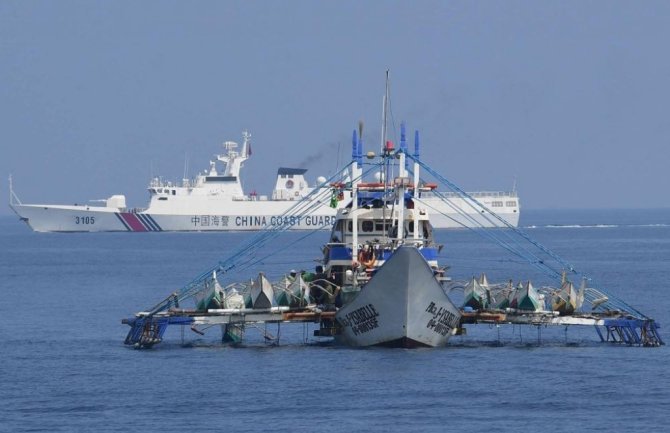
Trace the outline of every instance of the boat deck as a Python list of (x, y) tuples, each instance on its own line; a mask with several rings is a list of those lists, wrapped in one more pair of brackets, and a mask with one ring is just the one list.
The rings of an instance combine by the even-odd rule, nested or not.
[(467, 311), (462, 312), (461, 325), (471, 324), (510, 325), (552, 326), (593, 326), (601, 341), (640, 346), (659, 346), (664, 344), (658, 332), (659, 325), (653, 319), (641, 319), (619, 311), (596, 312), (577, 312), (570, 315), (559, 315), (555, 312), (550, 311), (530, 312), (510, 309), (506, 310), (484, 310), (471, 312)]
[[(293, 309), (286, 307), (275, 307), (268, 309), (212, 309), (204, 311), (181, 309), (172, 309), (154, 314), (146, 312), (137, 314), (134, 318), (123, 319), (122, 323), (132, 326), (125, 340), (125, 344), (132, 345), (136, 348), (149, 348), (162, 341), (164, 333), (169, 325), (190, 326), (193, 331), (199, 334), (204, 334), (197, 327), (206, 328), (217, 325), (224, 326), (230, 325), (239, 326), (274, 323), (316, 323), (320, 327), (313, 332), (316, 337), (332, 337), (338, 334), (340, 330), (335, 319), (335, 311), (325, 311), (315, 306)], [(460, 326), (456, 331), (457, 334), (465, 334), (465, 325), (486, 324), (499, 326), (506, 325), (549, 326), (590, 326), (594, 327), (601, 341), (632, 346), (659, 346), (664, 344), (658, 332), (659, 325), (651, 319), (641, 319), (619, 311), (597, 312), (581, 312), (563, 316), (551, 311), (530, 312), (520, 310), (508, 309), (506, 310), (487, 310), (463, 311)]]

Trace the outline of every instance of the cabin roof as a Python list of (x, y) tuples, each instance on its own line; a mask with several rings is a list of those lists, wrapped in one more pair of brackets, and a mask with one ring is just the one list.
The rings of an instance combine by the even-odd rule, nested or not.
[(280, 175), (300, 175), (304, 174), (307, 170), (308, 169), (296, 168), (292, 168), (280, 167), (278, 170), (277, 174)]

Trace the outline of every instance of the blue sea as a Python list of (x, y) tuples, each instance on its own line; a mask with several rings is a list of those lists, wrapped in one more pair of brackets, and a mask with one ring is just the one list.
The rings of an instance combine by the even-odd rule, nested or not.
[[(236, 348), (220, 345), (220, 329), (210, 329), (202, 336), (189, 330), (169, 329), (164, 342), (149, 350), (135, 350), (122, 344), (128, 329), (120, 320), (151, 306), (226, 256), (252, 234), (156, 233), (35, 234), (15, 217), (1, 217), (0, 228), (0, 431), (14, 432), (141, 431), (256, 431), (483, 432), (670, 431), (670, 374), (668, 345), (658, 348), (624, 347), (600, 343), (595, 330), (475, 326), (442, 349), (352, 349), (309, 338), (314, 328), (300, 325), (247, 330), (247, 346)], [(616, 295), (664, 325), (670, 325), (670, 209), (661, 210), (523, 211), (521, 224), (526, 232), (591, 277), (594, 284)], [(490, 281), (531, 279), (537, 286), (546, 283), (538, 272), (469, 230), (437, 231), (435, 236), (444, 246), (439, 260), (450, 265), (449, 275), (463, 280), (486, 271)], [(261, 250), (258, 257), (263, 259), (256, 269), (274, 277), (293, 268), (312, 269), (328, 234), (322, 231), (302, 239), (305, 234), (289, 233)], [(281, 335), (279, 347), (265, 344), (260, 331)], [(661, 335), (670, 343), (670, 327), (661, 327)]]

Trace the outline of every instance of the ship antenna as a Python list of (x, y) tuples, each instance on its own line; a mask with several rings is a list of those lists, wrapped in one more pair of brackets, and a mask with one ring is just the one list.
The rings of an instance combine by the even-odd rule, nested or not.
[(337, 143), (337, 155), (336, 166), (336, 170), (340, 167), (341, 157), (341, 143), (339, 140)]
[(362, 138), (364, 123), (361, 119), (359, 122), (359, 132), (357, 144), (357, 153), (356, 158), (358, 162), (359, 166), (362, 166), (363, 144), (363, 140)]
[[(386, 70), (385, 91), (383, 98), (382, 127), (380, 156), (381, 154), (382, 156), (380, 167), (380, 180), (383, 184), (383, 200), (385, 201), (388, 194), (388, 177), (389, 173), (388, 166), (389, 160), (386, 153), (387, 123), (388, 100), (389, 90), (389, 69)], [(384, 239), (386, 242), (388, 234), (386, 227), (386, 206), (385, 203), (382, 207), (382, 218), (384, 229)]]
[(244, 157), (249, 158), (251, 155), (250, 143), (251, 141), (251, 135), (248, 130), (244, 130), (242, 134), (243, 138), (243, 148), (244, 146), (243, 153)]
[(387, 115), (388, 105), (389, 83), (389, 71), (387, 68), (386, 73), (385, 93), (383, 99), (382, 127), (380, 154), (384, 153), (387, 136)]

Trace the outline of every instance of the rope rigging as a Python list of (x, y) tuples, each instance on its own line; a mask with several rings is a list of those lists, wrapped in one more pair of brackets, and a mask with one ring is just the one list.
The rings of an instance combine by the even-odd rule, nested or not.
[[(510, 224), (504, 219), (461, 188), (434, 170), (416, 157), (406, 152), (406, 157), (414, 161), (423, 169), (459, 197), (463, 198), (465, 203), (480, 216), (495, 227), (503, 227), (511, 230), (495, 230), (487, 229), (482, 223), (459, 207), (452, 203), (445, 194), (434, 193), (439, 198), (458, 214), (464, 218), (469, 224), (450, 218), (457, 223), (484, 238), (491, 240), (514, 255), (523, 259), (552, 278), (562, 278), (562, 269), (574, 274), (580, 274), (570, 263), (531, 237), (523, 230)], [(645, 319), (648, 317), (615, 295), (593, 288), (585, 288), (584, 298), (589, 301), (597, 308), (621, 310)], [(521, 244), (519, 239), (515, 239), (511, 234), (515, 234), (535, 247), (542, 253), (559, 264), (561, 268), (555, 269), (547, 261)], [(435, 213), (445, 214), (419, 198), (415, 197), (416, 201), (430, 208)], [(588, 281), (593, 281), (582, 274), (582, 278)]]
[[(462, 198), (467, 208), (456, 205), (447, 194), (433, 191), (433, 194), (446, 204), (460, 219), (454, 218), (430, 205), (415, 193), (413, 200), (431, 209), (433, 214), (441, 214), (485, 239), (493, 242), (552, 278), (561, 278), (563, 269), (575, 275), (577, 272), (571, 264), (518, 228), (510, 224), (474, 197), (418, 159), (419, 158), (400, 149), (408, 157), (458, 197)], [(334, 185), (345, 186), (341, 179), (347, 179), (346, 172), (354, 162), (352, 161), (315, 188), (301, 200), (298, 201), (279, 217), (280, 224), (268, 224), (225, 259), (203, 272), (180, 289), (148, 310), (149, 315), (164, 311), (201, 291), (206, 283), (212, 279), (214, 274), (223, 275), (232, 270), (244, 271), (262, 262), (269, 257), (276, 255), (279, 251), (304, 240), (318, 231), (325, 228), (327, 224), (317, 227), (288, 244), (259, 257), (257, 254), (259, 250), (296, 224), (300, 218), (308, 216), (336, 196), (337, 191), (329, 187)], [(643, 317), (647, 317), (617, 297), (589, 287), (584, 292), (584, 298), (597, 307), (606, 308), (612, 307)], [(372, 172), (379, 170), (380, 164), (365, 164), (366, 168), (357, 179), (351, 179), (352, 183), (363, 179)], [(510, 230), (499, 230), (487, 228), (483, 221), (494, 227), (505, 228)], [(538, 251), (533, 251), (524, 241), (535, 247)], [(468, 207), (476, 212), (467, 212)], [(557, 263), (558, 267), (551, 265)], [(350, 185), (348, 178), (346, 183)]]
[[(452, 182), (412, 155), (407, 154), (407, 157), (419, 164), (425, 170), (444, 185), (464, 199), (471, 208), (476, 210), (480, 209), (484, 211), (483, 217), (489, 221), (493, 222), (492, 217), (499, 223), (503, 226), (510, 229), (512, 233), (516, 234), (526, 240), (560, 264), (565, 269), (572, 273), (577, 274), (575, 268), (565, 260), (532, 238), (522, 230), (510, 224), (503, 218), (498, 215), (482, 203)], [(536, 260), (535, 264), (545, 267), (548, 271), (549, 275), (555, 277), (560, 276), (560, 273), (546, 264), (544, 260), (537, 256), (511, 237), (510, 232), (502, 231), (502, 235), (509, 238), (512, 243), (534, 257)], [(496, 242), (503, 246), (506, 244), (495, 237)], [(484, 226), (480, 222), (476, 222), (480, 229)], [(528, 257), (515, 252), (519, 256), (528, 259)], [(437, 196), (444, 200), (444, 196)], [(481, 231), (474, 230), (478, 233)]]

